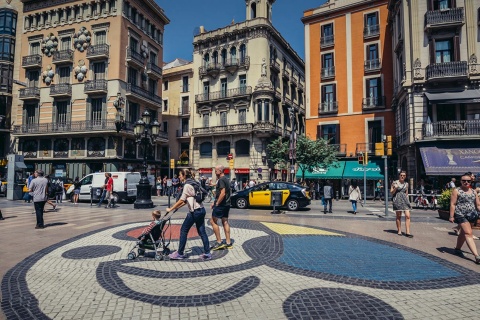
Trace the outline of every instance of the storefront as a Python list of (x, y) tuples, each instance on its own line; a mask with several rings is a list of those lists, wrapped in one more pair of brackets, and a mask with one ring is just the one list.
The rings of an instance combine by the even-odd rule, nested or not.
[(211, 168), (200, 168), (198, 171), (198, 177), (195, 178), (201, 179), (199, 178), (203, 176), (206, 178), (208, 178), (212, 177), (213, 171), (213, 169)]
[(235, 168), (234, 171), (236, 180), (240, 183), (241, 189), (244, 189), (246, 185), (247, 186), (248, 186), (250, 171), (250, 169), (248, 168)]
[(351, 181), (356, 180), (363, 194), (365, 197), (365, 193), (363, 189), (364, 183), (364, 178), (366, 178), (366, 186), (367, 188), (366, 197), (371, 199), (374, 195), (375, 186), (378, 179), (383, 181), (384, 177), (381, 167), (382, 169), (383, 160), (370, 160), (367, 166), (364, 166), (358, 163), (358, 161), (346, 161), (344, 170), (343, 175), (344, 182), (348, 179)]

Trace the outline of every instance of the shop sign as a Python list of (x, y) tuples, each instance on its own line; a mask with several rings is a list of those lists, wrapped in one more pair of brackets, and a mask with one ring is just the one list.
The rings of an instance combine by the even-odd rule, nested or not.
[(224, 170), (224, 174), (230, 174), (230, 169), (226, 168)]
[(235, 174), (248, 174), (250, 173), (250, 169), (248, 168), (239, 168), (234, 170)]
[(211, 174), (213, 171), (213, 169), (211, 168), (201, 168), (197, 171), (200, 173), (208, 174), (209, 173)]

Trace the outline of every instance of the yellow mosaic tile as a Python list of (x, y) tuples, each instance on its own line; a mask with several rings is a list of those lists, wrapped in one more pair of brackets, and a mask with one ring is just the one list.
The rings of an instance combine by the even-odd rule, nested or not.
[(279, 234), (284, 235), (315, 235), (338, 236), (345, 236), (341, 234), (325, 231), (320, 229), (316, 229), (307, 227), (298, 226), (286, 224), (274, 223), (260, 222), (264, 225), (273, 231)]

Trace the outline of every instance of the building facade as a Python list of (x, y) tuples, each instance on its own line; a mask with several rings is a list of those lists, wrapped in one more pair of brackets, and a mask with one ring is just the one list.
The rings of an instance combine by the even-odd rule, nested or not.
[[(20, 85), (14, 85), (14, 93), (12, 119), (13, 124), (12, 133), (17, 152), (23, 155), (29, 169), (40, 168), (59, 177), (73, 177), (99, 171), (115, 171), (140, 170), (143, 157), (142, 147), (137, 145), (133, 132), (133, 126), (145, 109), (161, 122), (161, 84), (163, 57), (163, 37), (164, 27), (169, 21), (163, 11), (153, 0), (131, 1), (116, 0), (82, 1), (69, 0), (59, 1), (24, 1), (18, 25), (22, 45), (17, 47), (17, 53), (22, 57), (18, 64)], [(152, 162), (161, 158), (161, 145), (167, 144), (167, 134), (162, 134), (153, 147), (148, 150), (148, 159)]]
[(384, 135), (394, 135), (394, 115), (391, 102), (393, 90), (390, 33), (386, 26), (388, 13), (387, 0), (330, 0), (320, 7), (305, 11), (302, 20), (305, 26), (306, 76), (307, 98), (306, 111), (306, 135), (313, 139), (318, 138), (326, 138), (338, 148), (338, 158), (342, 161), (356, 161), (359, 154), (368, 153), (377, 170), (383, 169), (380, 158), (375, 156), (375, 143), (383, 141)]
[(304, 84), (304, 62), (272, 25), (272, 7), (275, 0), (246, 0), (246, 21), (232, 24), (228, 26), (208, 32), (201, 28), (194, 38), (194, 76), (195, 110), (191, 113), (192, 143), (192, 166), (198, 170), (200, 175), (211, 176), (216, 165), (222, 164), (228, 168), (227, 156), (233, 156), (234, 164), (229, 176), (243, 182), (253, 179), (259, 181), (271, 179), (287, 179), (287, 168), (274, 168), (268, 163), (267, 146), (271, 140), (280, 137), (288, 138), (293, 130), (303, 135), (305, 129)]
[(476, 148), (480, 138), (480, 93), (479, 89), (480, 71), (477, 61), (479, 46), (480, 0), (441, 0), (413, 1), (390, 0), (388, 4), (389, 12), (389, 27), (392, 33), (392, 44), (394, 63), (394, 90), (393, 101), (395, 112), (398, 152), (400, 167), (405, 169), (413, 181), (417, 182), (421, 179), (429, 179), (435, 189), (441, 188), (444, 182), (452, 176), (458, 176), (467, 171), (480, 173), (480, 149)]

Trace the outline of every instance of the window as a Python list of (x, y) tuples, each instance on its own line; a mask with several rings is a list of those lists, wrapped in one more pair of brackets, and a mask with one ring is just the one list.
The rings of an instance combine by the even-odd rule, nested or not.
[(265, 100), (264, 102), (263, 109), (264, 113), (263, 118), (264, 121), (270, 121), (270, 105), (268, 100)]
[(15, 46), (15, 39), (13, 39), (5, 37), (0, 37), (0, 60), (9, 61), (13, 62), (14, 60)]
[(243, 139), (244, 140), (240, 140), (235, 143), (235, 154), (238, 156), (249, 156), (250, 154), (250, 141)]
[(226, 141), (222, 141), (218, 143), (217, 144), (217, 155), (220, 156), (227, 156), (230, 152), (230, 142)]
[(188, 92), (189, 90), (189, 80), (188, 76), (183, 76), (182, 79), (182, 92)]
[(168, 100), (163, 100), (163, 111), (166, 112), (168, 111)]
[(62, 84), (69, 84), (70, 82), (70, 74), (71, 74), (69, 66), (65, 66), (63, 67), (59, 67), (58, 69), (59, 83)]
[(336, 84), (330, 84), (322, 86), (322, 102), (325, 103), (331, 103), (335, 101), (336, 101)]
[(227, 61), (227, 50), (225, 49), (224, 48), (221, 52), (221, 61), (222, 65), (225, 65)]
[(227, 113), (226, 111), (222, 111), (221, 113), (220, 111), (220, 126), (227, 126)]
[(25, 125), (30, 125), (37, 124), (37, 118), (36, 114), (37, 110), (37, 105), (35, 104), (26, 104), (24, 108), (24, 121)]
[(447, 39), (449, 40), (436, 40), (435, 43), (435, 62), (438, 63), (442, 63), (449, 62), (453, 61), (453, 43), (452, 39)]
[(380, 142), (382, 142), (382, 124), (380, 120), (377, 120), (373, 121), (369, 121), (368, 124), (368, 137), (370, 146), (369, 151), (374, 150), (375, 143)]
[(239, 116), (238, 120), (239, 124), (245, 124), (246, 122), (246, 109), (239, 109), (238, 112), (238, 116)]
[(208, 66), (210, 59), (210, 57), (208, 53), (206, 55), (205, 53), (203, 60), (205, 68), (206, 67)]
[(133, 52), (138, 52), (138, 42), (135, 38), (131, 37), (130, 38), (130, 50)]
[(227, 97), (227, 80), (228, 79), (224, 78), (222, 79), (221, 80), (221, 97), (223, 98)]
[(27, 83), (28, 87), (39, 87), (39, 76), (40, 72), (37, 70), (31, 70), (27, 71)]
[(209, 126), (209, 118), (210, 118), (209, 114), (203, 114), (203, 116), (202, 123), (204, 128), (208, 128)]
[(129, 67), (128, 70), (128, 83), (135, 86), (137, 85), (138, 71), (135, 69), (131, 67)]
[(106, 44), (106, 31), (104, 30), (99, 31), (95, 32), (95, 44), (99, 45), (100, 44)]
[(135, 122), (139, 120), (139, 105), (136, 103), (130, 102), (129, 100), (128, 105), (128, 109), (127, 122), (134, 124)]
[(163, 83), (163, 90), (166, 91), (167, 91), (169, 87), (169, 83), (168, 80), (164, 80)]
[(157, 81), (154, 79), (149, 78), (148, 81), (148, 92), (154, 95), (158, 94), (157, 93)]
[(61, 46), (60, 50), (64, 51), (67, 50), (71, 49), (71, 38), (69, 37), (63, 37), (65, 38), (61, 38)]
[(334, 58), (333, 53), (322, 54), (322, 76), (326, 77), (333, 76), (334, 74)]
[(231, 62), (232, 64), (236, 64), (237, 60), (236, 54), (237, 55), (236, 47), (232, 47), (230, 50), (230, 54)]
[(182, 119), (181, 124), (182, 131), (180, 132), (182, 132), (182, 136), (188, 136), (189, 130), (189, 119)]
[(331, 23), (329, 24), (323, 25), (321, 29), (321, 36), (324, 37), (333, 36), (333, 23)]
[(103, 110), (103, 98), (93, 98), (95, 99), (91, 99), (91, 107), (90, 120), (92, 121), (92, 125), (101, 125)]
[(54, 110), (55, 114), (54, 115), (54, 122), (57, 124), (63, 124), (69, 122), (68, 114), (69, 116), (68, 107), (68, 101), (59, 101), (57, 102), (56, 103), (56, 107)]
[(258, 101), (257, 102), (257, 121), (262, 121), (262, 101), (260, 100)]
[(329, 141), (329, 144), (340, 144), (340, 125), (338, 124), (332, 124), (328, 125), (321, 125), (317, 126), (317, 139), (323, 138)]
[(130, 17), (132, 21), (132, 23), (136, 24), (137, 22), (137, 11), (136, 9), (132, 7), (131, 10), (131, 15)]
[(372, 45), (367, 45), (366, 50), (366, 55), (367, 59), (365, 60), (374, 60), (378, 59), (378, 44), (370, 44)]
[(241, 94), (245, 94), (246, 92), (247, 87), (246, 82), (246, 75), (241, 75), (239, 76), (240, 88), (240, 92)]
[(251, 5), (250, 11), (251, 19), (252, 19), (256, 18), (257, 12), (256, 4), (254, 1)]
[(203, 157), (212, 157), (212, 143), (210, 142), (204, 142), (200, 144), (200, 156)]
[(244, 44), (243, 43), (240, 47), (240, 61), (241, 63), (245, 63), (246, 57), (246, 45)]
[(157, 53), (152, 51), (153, 52), (150, 52), (149, 62), (153, 64), (153, 65), (157, 65)]
[(16, 32), (16, 29), (17, 15), (15, 12), (3, 9), (0, 12), (0, 34), (10, 35), (15, 36)]
[(189, 97), (187, 96), (183, 97), (182, 98), (182, 102), (181, 109), (182, 107), (181, 114), (189, 114)]
[(366, 96), (367, 98), (371, 98), (375, 101), (379, 101), (379, 98), (380, 100), (382, 95), (381, 82), (381, 78), (371, 78), (366, 80)]
[(30, 43), (30, 55), (33, 55), (40, 54), (40, 42), (32, 42), (34, 43)]
[(166, 121), (164, 121), (162, 125), (163, 132), (168, 133), (168, 122)]
[(203, 82), (203, 89), (204, 101), (208, 100), (209, 98), (209, 88), (210, 90), (209, 82), (207, 81), (205, 82)]
[[(13, 65), (3, 64), (0, 63), (0, 92), (3, 92), (12, 93), (13, 73)], [(0, 114), (6, 114), (1, 112), (0, 110)]]
[(373, 27), (378, 25), (378, 14), (377, 12), (373, 12), (365, 15), (365, 27)]
[(218, 52), (216, 51), (214, 51), (212, 55), (213, 63), (215, 66), (218, 64)]
[(106, 65), (105, 67), (105, 62), (97, 62), (93, 64), (93, 80), (103, 80), (106, 78), (105, 75), (105, 71)]
[(333, 24), (334, 23), (329, 23), (331, 24), (328, 24), (321, 26), (321, 30), (320, 45), (324, 47), (333, 45), (334, 43)]
[(433, 3), (433, 10), (446, 10), (453, 7), (453, 5), (452, 0), (429, 0), (429, 4), (431, 7)]

